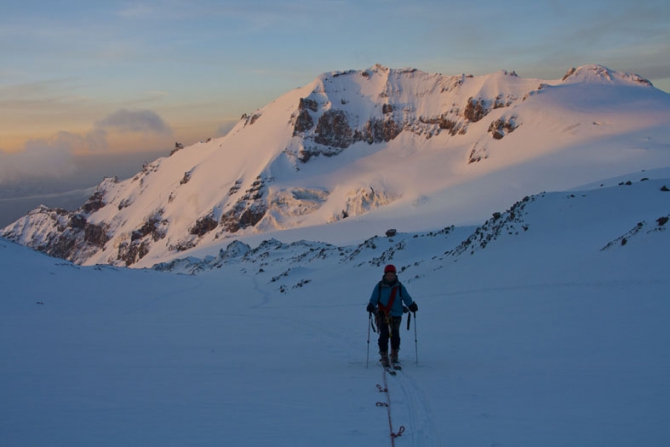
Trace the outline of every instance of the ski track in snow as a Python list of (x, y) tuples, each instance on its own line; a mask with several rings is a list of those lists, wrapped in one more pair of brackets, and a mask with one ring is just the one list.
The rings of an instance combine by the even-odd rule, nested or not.
[[(390, 380), (389, 387), (394, 414), (398, 415), (394, 417), (395, 431), (401, 425), (406, 426), (402, 438), (411, 438), (413, 447), (433, 447), (442, 445), (442, 437), (428, 400), (415, 379), (406, 373), (407, 366), (403, 366), (403, 370)], [(401, 398), (394, 397), (401, 393)], [(402, 418), (407, 421), (400, 420)]]
[(250, 276), (244, 273), (244, 276), (252, 279), (253, 286), (253, 290), (258, 293), (261, 297), (261, 301), (257, 304), (251, 307), (259, 308), (269, 304), (270, 302), (270, 293), (263, 290), (259, 285), (257, 276)]

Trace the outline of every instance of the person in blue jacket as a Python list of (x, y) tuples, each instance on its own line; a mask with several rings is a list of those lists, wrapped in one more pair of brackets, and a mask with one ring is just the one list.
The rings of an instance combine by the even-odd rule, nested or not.
[(385, 265), (383, 278), (374, 288), (366, 310), (376, 315), (376, 322), (379, 333), (378, 344), (382, 364), (386, 367), (390, 366), (388, 352), (389, 337), (391, 341), (391, 355), (390, 362), (398, 363), (398, 352), (400, 348), (400, 327), (406, 304), (410, 312), (418, 312), (418, 307), (404, 286), (398, 280), (395, 265)]

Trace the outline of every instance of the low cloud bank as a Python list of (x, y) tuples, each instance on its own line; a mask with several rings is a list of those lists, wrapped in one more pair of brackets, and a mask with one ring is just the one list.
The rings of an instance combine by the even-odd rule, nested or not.
[(121, 109), (112, 113), (95, 123), (92, 129), (84, 135), (68, 132), (60, 132), (49, 138), (28, 140), (25, 144), (24, 151), (9, 153), (3, 152), (0, 148), (0, 185), (18, 181), (24, 178), (45, 178), (58, 179), (73, 175), (77, 169), (73, 156), (77, 152), (100, 152), (108, 149), (107, 135), (112, 132), (125, 133), (137, 133), (163, 136), (172, 134), (172, 130), (156, 112), (149, 110), (133, 110)]
[(76, 169), (73, 158), (72, 147), (73, 140), (81, 137), (66, 132), (62, 132), (51, 138), (31, 140), (27, 142), (23, 151), (12, 153), (0, 152), (0, 184), (12, 182), (24, 177), (40, 177), (59, 178), (73, 174)]

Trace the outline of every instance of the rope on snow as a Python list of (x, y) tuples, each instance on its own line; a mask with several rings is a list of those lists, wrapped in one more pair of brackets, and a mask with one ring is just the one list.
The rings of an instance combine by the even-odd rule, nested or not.
[(379, 392), (386, 393), (386, 398), (387, 402), (377, 402), (375, 406), (382, 407), (386, 407), (387, 409), (389, 426), (390, 432), (391, 446), (395, 447), (395, 438), (400, 437), (405, 430), (405, 426), (400, 426), (397, 432), (394, 432), (391, 414), (391, 404), (389, 392), (387, 384), (387, 372), (388, 371), (384, 370), (383, 377), (383, 387), (378, 384), (376, 386)]

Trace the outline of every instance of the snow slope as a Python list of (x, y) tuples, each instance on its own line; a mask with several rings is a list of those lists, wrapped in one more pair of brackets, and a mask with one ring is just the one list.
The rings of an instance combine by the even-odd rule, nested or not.
[(482, 225), (371, 238), (358, 245), (337, 246), (322, 242), (267, 242), (249, 247), (237, 241), (210, 258), (192, 258), (161, 265), (174, 273), (104, 266), (84, 267), (47, 257), (0, 238), (0, 445), (15, 446), (212, 446), (217, 445), (388, 446), (391, 442), (387, 410), (375, 404), (387, 400), (376, 386), (383, 383), (382, 369), (376, 365), (374, 332), (367, 362), (368, 317), (364, 307), (385, 263), (393, 262), (420, 309), (409, 333), (402, 325), (402, 373), (387, 380), (394, 432), (406, 427), (396, 446), (631, 446), (664, 446), (669, 438), (670, 392), (668, 345), (670, 341), (667, 260), (669, 248), (670, 177), (657, 170), (657, 176), (640, 173), (575, 190), (522, 197)]
[(190, 254), (195, 248), (215, 252), (233, 240), (257, 240), (278, 233), (284, 241), (318, 233), (318, 241), (353, 245), (374, 234), (384, 234), (389, 225), (404, 231), (429, 231), (445, 225), (476, 225), (524, 195), (565, 189), (632, 172), (670, 166), (670, 96), (641, 78), (595, 65), (578, 67), (559, 80), (525, 79), (502, 70), (485, 76), (445, 76), (412, 69), (391, 69), (377, 65), (366, 70), (325, 73), (308, 85), (289, 92), (242, 119), (227, 136), (178, 150), (172, 156), (156, 160), (129, 181), (105, 180), (87, 203), (73, 214), (41, 207), (3, 230), (2, 236), (79, 264), (100, 263), (146, 267)]

